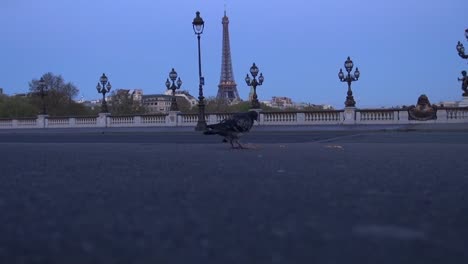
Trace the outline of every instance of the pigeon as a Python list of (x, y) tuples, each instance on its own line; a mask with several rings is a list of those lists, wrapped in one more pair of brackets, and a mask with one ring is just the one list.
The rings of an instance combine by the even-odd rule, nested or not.
[(237, 148), (234, 145), (234, 141), (238, 146), (238, 148), (244, 149), (244, 148), (239, 142), (239, 138), (245, 133), (249, 132), (253, 125), (255, 120), (257, 120), (259, 114), (255, 111), (248, 111), (250, 112), (234, 114), (231, 118), (224, 119), (220, 123), (209, 125), (207, 126), (207, 130), (203, 132), (206, 135), (212, 135), (217, 134), (224, 137), (223, 142), (229, 142), (232, 148)]

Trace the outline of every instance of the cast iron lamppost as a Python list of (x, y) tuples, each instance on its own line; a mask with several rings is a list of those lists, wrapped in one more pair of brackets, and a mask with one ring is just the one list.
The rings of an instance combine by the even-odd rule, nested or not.
[(196, 16), (192, 22), (194, 31), (197, 36), (198, 40), (198, 55), (199, 77), (199, 95), (198, 99), (199, 99), (198, 105), (199, 111), (199, 115), (197, 124), (195, 128), (196, 131), (201, 131), (206, 130), (206, 126), (207, 126), (205, 118), (205, 106), (203, 92), (204, 78), (202, 77), (201, 64), (201, 57), (200, 40), (200, 36), (203, 32), (204, 26), (204, 22), (202, 18), (200, 17), (200, 13), (201, 12), (197, 11)]
[(347, 98), (346, 96), (345, 106), (348, 107), (354, 107), (355, 105), (355, 101), (352, 92), (351, 88), (351, 84), (353, 81), (357, 81), (359, 79), (360, 73), (357, 67), (354, 73), (354, 76), (351, 75), (351, 71), (353, 68), (353, 61), (348, 57), (344, 64), (345, 68), (347, 72), (347, 75), (345, 76), (340, 67), (340, 70), (338, 76), (341, 82), (346, 82), (348, 85)]
[[(178, 80), (177, 77), (177, 72), (176, 72), (173, 67), (172, 70), (169, 74), (169, 78), (170, 78), (172, 82), (172, 86), (171, 84), (169, 80), (168, 78), (165, 83), (167, 88), (172, 90), (172, 95), (170, 111), (179, 111), (176, 99), (175, 93), (176, 89), (180, 89), (182, 82), (179, 76)], [(177, 80), (177, 86), (176, 83), (176, 78)]]
[(45, 100), (44, 98), (47, 94), (47, 86), (42, 76), (38, 83), (39, 89), (39, 93), (41, 97), (42, 105), (42, 111), (41, 115), (47, 115), (46, 108)]
[(110, 91), (112, 86), (111, 85), (109, 81), (108, 83), (108, 79), (104, 73), (101, 75), (100, 80), (97, 85), (96, 88), (98, 92), (98, 93), (102, 93), (103, 97), (101, 109), (102, 114), (103, 113), (108, 113), (107, 102), (106, 104), (105, 94), (109, 92)]
[[(462, 82), (462, 87), (464, 100), (466, 100), (465, 98), (468, 97), (468, 78), (467, 73), (464, 69), (461, 73), (462, 73), (462, 78), (457, 78), (459, 79), (457, 80)], [(459, 40), (456, 47), (456, 48), (460, 57), (464, 59), (468, 59), (468, 54), (465, 54), (465, 49), (463, 45)], [(468, 29), (466, 29), (465, 32), (465, 36), (468, 40)]]
[(262, 85), (264, 78), (261, 72), (259, 77), (258, 78), (258, 82), (256, 78), (256, 77), (259, 71), (258, 67), (257, 67), (254, 62), (250, 69), (250, 72), (253, 77), (253, 80), (251, 80), (248, 73), (245, 79), (245, 80), (248, 86), (252, 86), (253, 88), (253, 94), (252, 98), (251, 107), (254, 109), (260, 109), (260, 103), (259, 103), (257, 95), (256, 90), (257, 85)]
[[(466, 59), (468, 59), (468, 54), (465, 54), (465, 50), (463, 45), (459, 40), (456, 47), (456, 48), (458, 52), (458, 54), (461, 58)], [(466, 29), (465, 32), (465, 36), (468, 40), (468, 29)]]

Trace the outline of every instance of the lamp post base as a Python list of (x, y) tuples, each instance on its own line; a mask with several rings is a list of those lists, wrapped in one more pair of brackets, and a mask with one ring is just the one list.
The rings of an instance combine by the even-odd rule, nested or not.
[(195, 128), (195, 131), (204, 131), (207, 129), (207, 125), (205, 117), (205, 109), (204, 98), (201, 94), (199, 98), (199, 103), (198, 108), (199, 106), (198, 119), (197, 124)]
[(356, 102), (355, 101), (352, 95), (350, 96), (348, 95), (345, 102), (345, 107), (355, 107)]
[(251, 109), (261, 109), (260, 103), (257, 101), (258, 102), (254, 102), (256, 101), (252, 102), (251, 107)]
[(195, 131), (205, 131), (207, 127), (207, 126), (206, 122), (204, 122), (200, 120), (197, 123), (196, 128), (195, 126)]

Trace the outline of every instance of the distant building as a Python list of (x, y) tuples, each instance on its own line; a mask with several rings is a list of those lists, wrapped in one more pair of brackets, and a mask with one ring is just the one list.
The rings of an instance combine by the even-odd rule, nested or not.
[[(172, 100), (172, 91), (170, 90), (165, 91), (163, 94), (151, 94), (145, 95), (142, 89), (118, 89), (113, 91), (121, 95), (125, 94), (135, 102), (137, 102), (141, 105), (147, 109), (148, 113), (165, 113), (169, 112)], [(183, 98), (190, 104), (190, 108), (196, 106), (198, 102), (194, 96), (190, 95), (188, 91), (183, 90), (181, 91), (176, 91), (176, 96)], [(92, 100), (83, 100), (83, 98), (80, 102), (89, 107), (93, 108), (99, 107), (102, 103), (102, 99)], [(108, 104), (112, 105), (113, 96), (106, 96), (106, 100)]]
[(443, 101), (439, 103), (438, 106), (441, 107), (458, 107), (458, 105), (459, 103), (455, 101)]
[[(149, 113), (166, 113), (170, 111), (170, 107), (172, 102), (172, 90), (168, 90), (163, 94), (159, 94), (141, 95), (141, 101), (142, 105), (147, 109)], [(176, 97), (180, 97), (186, 100), (190, 104), (190, 108), (196, 106), (198, 102), (195, 97), (189, 94), (188, 91), (176, 91)]]
[(32, 96), (32, 93), (16, 93), (14, 94), (13, 95), (13, 96), (20, 97), (28, 97)]
[(295, 103), (295, 108), (302, 110), (302, 109), (315, 110), (333, 110), (333, 108), (331, 105), (327, 104), (320, 104), (320, 105), (308, 103), (297, 103), (296, 105)]
[(271, 100), (260, 102), (267, 106), (282, 109), (293, 108), (299, 110), (309, 110), (313, 109), (322, 110), (333, 110), (333, 106), (326, 104), (320, 104), (320, 105), (302, 102), (300, 103), (293, 102), (291, 98), (282, 96), (273, 96)]
[(142, 105), (147, 109), (149, 113), (165, 113), (169, 112), (171, 104), (171, 100), (172, 96), (164, 94), (153, 94), (151, 95), (142, 95)]
[(77, 103), (83, 104), (85, 101), (83, 94), (79, 99), (75, 100), (73, 100)]
[(273, 96), (271, 100), (271, 106), (273, 107), (282, 109), (294, 107), (294, 103), (293, 103), (291, 98), (287, 97), (281, 97)]
[(134, 101), (142, 102), (140, 101), (142, 101), (143, 91), (142, 89), (132, 89), (134, 90), (129, 90), (129, 95), (130, 93)]
[(0, 88), (0, 95), (3, 95), (3, 88)]
[(100, 109), (102, 102), (99, 100), (89, 100), (91, 101), (84, 100), (80, 100), (79, 104), (80, 103), (86, 107), (90, 108), (91, 110)]
[[(190, 106), (191, 108), (197, 105), (198, 101), (197, 100), (194, 96), (190, 95), (188, 91), (183, 90), (181, 91), (176, 91), (176, 94), (174, 95), (179, 96), (185, 98), (190, 104)], [(172, 96), (172, 90), (168, 90), (163, 94)]]

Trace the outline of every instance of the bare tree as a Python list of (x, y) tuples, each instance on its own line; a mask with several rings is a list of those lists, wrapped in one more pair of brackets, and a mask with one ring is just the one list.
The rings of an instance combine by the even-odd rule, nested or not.
[[(44, 99), (46, 103), (48, 113), (51, 115), (63, 115), (82, 114), (82, 112), (86, 112), (83, 106), (78, 106), (76, 102), (73, 101), (73, 98), (77, 96), (80, 90), (71, 82), (66, 82), (61, 75), (56, 75), (50, 72), (49, 72), (42, 75), (41, 78), (44, 80), (47, 93)], [(38, 95), (39, 95), (40, 91), (39, 83), (39, 79), (33, 79), (29, 84), (29, 90), (32, 95)], [(36, 105), (40, 105), (40, 99), (38, 96), (34, 96), (32, 102)]]

